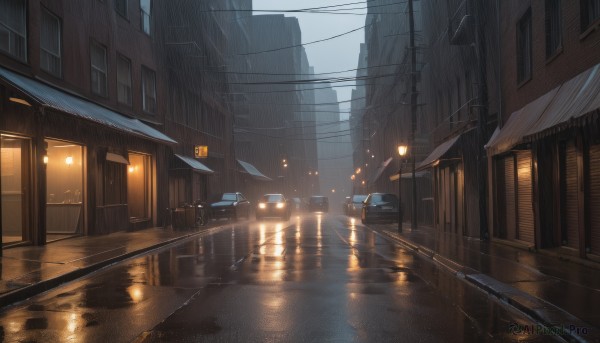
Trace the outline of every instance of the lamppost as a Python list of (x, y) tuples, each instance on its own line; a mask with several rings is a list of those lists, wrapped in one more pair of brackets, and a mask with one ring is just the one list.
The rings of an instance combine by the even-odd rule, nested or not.
[(399, 161), (398, 182), (398, 232), (401, 233), (402, 231), (403, 214), (402, 205), (401, 181), (402, 171), (402, 166), (403, 160), (406, 155), (408, 150), (408, 146), (402, 143), (398, 147), (398, 152), (400, 157)]

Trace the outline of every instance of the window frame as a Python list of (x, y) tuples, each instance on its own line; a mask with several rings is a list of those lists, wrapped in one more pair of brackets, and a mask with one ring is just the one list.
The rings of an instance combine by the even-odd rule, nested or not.
[[(108, 63), (107, 48), (95, 40), (91, 40), (90, 45), (90, 80), (91, 92), (96, 95), (104, 97), (108, 97)], [(102, 49), (104, 53), (104, 64), (105, 70), (103, 70), (97, 66), (94, 65), (93, 50), (94, 46), (95, 47)], [(94, 89), (94, 82), (93, 78), (94, 72), (103, 73), (104, 77), (104, 94), (99, 89), (97, 93)]]
[[(62, 39), (62, 22), (61, 18), (56, 15), (46, 8), (42, 6), (41, 13), (42, 18), (46, 15), (56, 20), (58, 27), (58, 50), (58, 56), (54, 53), (43, 47), (43, 32), (48, 32), (47, 28), (42, 27), (45, 21), (41, 20), (40, 27), (41, 32), (40, 35), (40, 68), (44, 71), (59, 78), (62, 77), (62, 70), (63, 72), (62, 63), (62, 46), (63, 48)], [(45, 68), (43, 64), (43, 57), (45, 53), (57, 59), (58, 61), (58, 71), (56, 72), (49, 70), (52, 68)]]
[[(156, 114), (157, 110), (157, 89), (156, 74), (155, 70), (149, 68), (143, 65), (142, 66), (141, 74), (142, 78), (142, 86), (141, 84), (142, 91), (142, 110), (146, 113), (152, 114)], [(153, 97), (148, 97), (147, 80), (147, 73), (151, 73), (153, 80), (153, 87), (152, 92)], [(152, 109), (148, 107), (148, 99), (154, 99), (154, 108)]]
[[(117, 95), (117, 103), (125, 105), (132, 107), (133, 105), (133, 89), (132, 68), (132, 64), (131, 60), (124, 55), (117, 52), (116, 61), (117, 64), (116, 69)], [(129, 83), (128, 85), (121, 82), (120, 66), (120, 62), (125, 62), (129, 68), (128, 73), (128, 79)], [(123, 101), (120, 96), (121, 87), (122, 85), (129, 86), (129, 102)]]
[(516, 29), (516, 59), (517, 57), (516, 65), (517, 69), (516, 73), (517, 77), (517, 84), (520, 85), (525, 83), (532, 78), (533, 67), (532, 30), (532, 20), (531, 7), (529, 7), (520, 18), (517, 22)]
[[(28, 62), (28, 30), (27, 19), (28, 8), (27, 1), (24, 0), (19, 3), (24, 7), (22, 8), (23, 16), (21, 20), (23, 27), (19, 28), (14, 28), (8, 25), (9, 23), (0, 21), (0, 28), (7, 32), (8, 42), (7, 51), (0, 45), (0, 52), (6, 54), (11, 57), (23, 62)], [(11, 37), (14, 42), (14, 36), (17, 36), (21, 38), (22, 51), (16, 51), (11, 51), (11, 47), (15, 43), (11, 44)]]
[[(152, 4), (153, 4), (152, 0), (139, 0), (140, 14), (140, 30), (149, 36), (153, 35), (152, 34)], [(149, 7), (148, 12), (145, 11), (142, 5), (142, 1), (148, 1), (149, 5)], [(147, 27), (146, 29), (145, 23), (145, 19), (147, 19)]]
[(562, 7), (562, 0), (545, 0), (545, 51), (547, 60), (551, 60), (556, 55), (562, 51), (563, 47), (563, 30)]
[[(114, 4), (115, 12), (125, 19), (129, 20), (128, 9), (129, 3), (128, 5), (128, 0), (114, 0)], [(124, 8), (122, 10), (125, 12), (122, 12), (120, 7), (119, 5), (121, 2), (124, 6)]]
[[(580, 14), (581, 28), (582, 38), (586, 36), (597, 27), (600, 26), (600, 0), (580, 0)], [(589, 8), (594, 5), (594, 10), (597, 12), (595, 17), (590, 17), (592, 13)]]

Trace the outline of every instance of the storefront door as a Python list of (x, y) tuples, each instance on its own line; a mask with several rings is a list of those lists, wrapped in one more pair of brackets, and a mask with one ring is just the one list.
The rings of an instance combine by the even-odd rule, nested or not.
[(1, 157), (0, 161), (1, 179), (0, 185), (1, 195), (2, 221), (2, 241), (3, 245), (25, 241), (29, 240), (31, 233), (31, 143), (29, 139), (6, 135), (1, 135)]

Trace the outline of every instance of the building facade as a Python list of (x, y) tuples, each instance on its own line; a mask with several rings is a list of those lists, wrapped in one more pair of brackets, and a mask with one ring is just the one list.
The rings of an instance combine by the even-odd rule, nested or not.
[[(232, 140), (232, 116), (227, 102), (220, 94), (229, 92), (225, 75), (206, 73), (223, 65), (227, 36), (221, 28), (223, 18), (202, 12), (211, 4), (203, 3), (204, 7), (183, 1), (172, 6), (149, 0), (82, 1), (15, 1), (0, 1), (0, 104), (2, 224), (2, 246), (17, 244), (41, 244), (70, 236), (104, 234), (116, 231), (131, 230), (166, 224), (168, 213), (165, 209), (205, 198), (210, 194), (234, 189), (236, 168)], [(209, 147), (206, 159), (197, 159), (194, 153), (197, 146)], [(198, 23), (197, 15), (208, 17)], [(198, 46), (204, 54), (199, 57)]]
[(491, 170), (490, 201), (494, 203), (491, 223), (494, 238), (519, 242), (537, 249), (557, 249), (562, 253), (598, 260), (600, 253), (600, 177), (599, 113), (600, 103), (600, 49), (598, 49), (600, 13), (598, 1), (533, 1), (500, 1), (500, 33), (501, 89), (503, 108), (499, 126), (486, 146)]

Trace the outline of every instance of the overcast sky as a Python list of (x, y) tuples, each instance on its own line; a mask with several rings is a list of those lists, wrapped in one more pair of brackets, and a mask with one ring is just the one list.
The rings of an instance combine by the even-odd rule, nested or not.
[[(315, 73), (321, 73), (346, 70), (357, 68), (358, 56), (360, 47), (360, 43), (364, 42), (364, 30), (361, 30), (330, 40), (305, 46), (309, 62), (315, 69)], [(365, 23), (366, 9), (343, 10), (344, 13), (354, 12), (361, 15), (327, 14), (314, 13), (284, 13), (285, 17), (298, 17), (302, 34), (302, 42), (305, 43), (320, 40), (362, 27)], [(359, 2), (359, 0), (253, 0), (253, 10), (293, 10), (338, 5)], [(352, 87), (333, 88), (338, 92), (338, 101), (350, 100)], [(356, 8), (366, 7), (365, 3), (357, 4), (331, 8), (331, 9)], [(355, 71), (345, 74), (328, 75), (324, 77), (355, 76)], [(341, 109), (348, 109), (350, 105), (348, 102), (340, 104)], [(263, 12), (255, 12), (255, 15), (268, 14)]]

